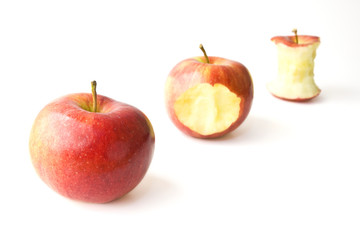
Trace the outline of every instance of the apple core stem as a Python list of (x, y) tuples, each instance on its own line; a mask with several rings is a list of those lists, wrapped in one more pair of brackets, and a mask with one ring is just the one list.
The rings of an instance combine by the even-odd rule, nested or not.
[(206, 61), (209, 65), (210, 62), (205, 50), (202, 44), (200, 44), (199, 48), (201, 49), (206, 59)]
[(298, 44), (298, 40), (297, 29), (293, 29), (292, 31), (295, 35), (295, 43)]
[(97, 84), (95, 80), (91, 82), (92, 93), (93, 101), (93, 112), (97, 112), (97, 99), (96, 86)]

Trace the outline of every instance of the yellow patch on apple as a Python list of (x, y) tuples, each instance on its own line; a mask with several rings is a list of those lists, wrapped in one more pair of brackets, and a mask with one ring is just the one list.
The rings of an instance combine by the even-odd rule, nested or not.
[(213, 86), (208, 83), (201, 83), (185, 91), (174, 103), (174, 111), (179, 121), (190, 129), (203, 135), (208, 135), (226, 130), (228, 128), (237, 120), (239, 116), (241, 99), (236, 94), (232, 92), (224, 85), (218, 83)]

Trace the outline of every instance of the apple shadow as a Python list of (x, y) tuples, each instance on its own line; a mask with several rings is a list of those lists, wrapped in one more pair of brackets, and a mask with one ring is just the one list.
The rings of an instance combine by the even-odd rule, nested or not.
[(226, 142), (227, 145), (229, 142), (238, 143), (243, 142), (249, 144), (255, 143), (256, 144), (270, 142), (272, 142), (286, 138), (292, 131), (290, 127), (286, 125), (271, 119), (257, 116), (249, 116), (245, 121), (240, 127), (224, 136), (219, 138), (213, 139), (209, 139), (210, 141), (219, 143), (220, 142)]
[(124, 196), (111, 202), (107, 203), (107, 205), (120, 205), (125, 206), (142, 204), (140, 205), (144, 206), (146, 202), (146, 206), (150, 206), (158, 204), (162, 204), (166, 201), (172, 199), (180, 193), (179, 188), (175, 184), (164, 178), (162, 178), (156, 175), (151, 174), (147, 174), (137, 187), (136, 187), (130, 192)]
[(328, 86), (324, 86), (319, 96), (321, 102), (322, 101), (326, 101), (340, 103), (345, 103), (349, 102), (349, 103), (360, 100), (359, 89), (359, 87), (353, 86), (332, 85)]

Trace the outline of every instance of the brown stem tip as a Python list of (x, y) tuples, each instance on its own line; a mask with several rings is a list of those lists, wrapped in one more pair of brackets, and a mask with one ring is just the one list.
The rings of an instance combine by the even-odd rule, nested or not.
[(97, 95), (96, 88), (97, 84), (95, 80), (91, 82), (92, 93), (93, 101), (93, 112), (97, 112)]
[(206, 59), (206, 61), (209, 65), (210, 62), (205, 50), (202, 44), (200, 44), (199, 48), (201, 49)]
[(297, 29), (296, 28), (291, 31), (295, 34), (295, 43), (298, 44), (298, 40)]

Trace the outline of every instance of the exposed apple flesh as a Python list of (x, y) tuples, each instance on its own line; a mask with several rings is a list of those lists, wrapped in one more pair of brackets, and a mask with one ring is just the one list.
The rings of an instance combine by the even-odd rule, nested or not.
[(225, 86), (221, 84), (214, 84), (214, 86), (208, 83), (201, 83), (185, 91), (175, 102), (174, 107), (175, 113), (180, 122), (194, 131), (204, 135), (209, 135), (226, 130), (228, 128), (236, 121), (239, 115), (241, 99), (234, 94)]
[(278, 36), (271, 39), (276, 45), (278, 53), (278, 70), (277, 77), (272, 81), (267, 84), (268, 90), (275, 96), (285, 100), (304, 101), (311, 99), (319, 95), (320, 91), (314, 80), (314, 60), (316, 56), (316, 51), (320, 43), (320, 37), (303, 35), (296, 35), (294, 36)]

